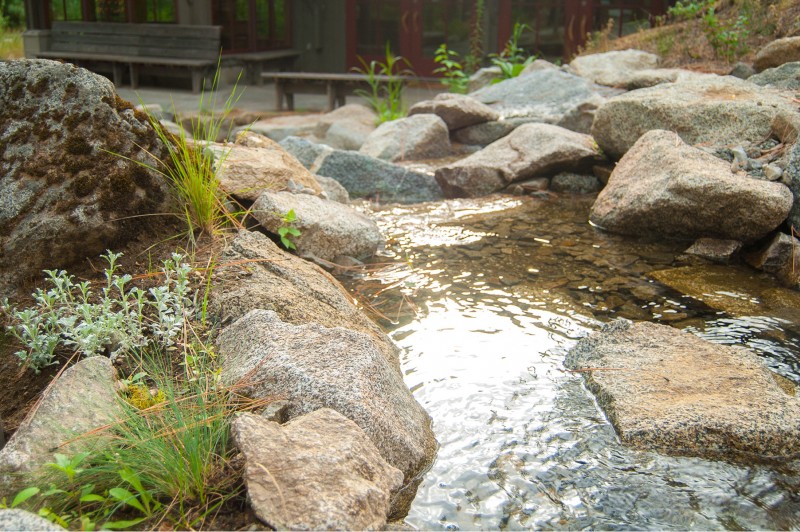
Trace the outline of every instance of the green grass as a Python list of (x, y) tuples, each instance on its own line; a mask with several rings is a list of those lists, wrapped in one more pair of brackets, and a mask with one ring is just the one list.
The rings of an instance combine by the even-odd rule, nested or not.
[(22, 39), (22, 30), (17, 30), (3, 29), (0, 25), (0, 59), (18, 59), (24, 57), (24, 53)]

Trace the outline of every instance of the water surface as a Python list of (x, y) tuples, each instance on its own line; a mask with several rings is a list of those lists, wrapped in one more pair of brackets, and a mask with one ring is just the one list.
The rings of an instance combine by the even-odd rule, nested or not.
[[(687, 243), (637, 240), (602, 233), (586, 223), (593, 197), (540, 199), (499, 196), (477, 200), (462, 200), (375, 209), (373, 213), (389, 241), (382, 265), (344, 276), (344, 281), (380, 319), (402, 350), (402, 364), (408, 386), (433, 419), (440, 448), (437, 459), (421, 485), (407, 521), (420, 529), (787, 529), (800, 527), (800, 483), (794, 465), (737, 465), (694, 458), (670, 457), (622, 446), (580, 377), (564, 370), (563, 358), (575, 341), (616, 317), (660, 322), (691, 331), (713, 342), (748, 346), (758, 352), (772, 369), (796, 382), (800, 381), (800, 341), (795, 294), (777, 288), (772, 280), (745, 267), (709, 266), (681, 255)], [(686, 284), (689, 275), (694, 293), (687, 295), (655, 280), (655, 276)]]

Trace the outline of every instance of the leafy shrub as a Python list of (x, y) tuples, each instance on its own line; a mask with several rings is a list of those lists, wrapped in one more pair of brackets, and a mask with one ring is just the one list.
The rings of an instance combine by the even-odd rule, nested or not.
[(117, 275), (117, 261), (121, 255), (109, 251), (103, 257), (108, 263), (105, 273), (106, 284), (97, 295), (87, 281), (78, 283), (64, 271), (45, 270), (50, 288), (37, 290), (33, 295), (36, 306), (20, 310), (11, 307), (6, 300), (0, 307), (12, 319), (8, 329), (25, 347), (15, 354), (38, 373), (43, 367), (54, 363), (55, 350), (60, 346), (71, 348), (85, 356), (112, 354), (155, 347), (167, 348), (173, 345), (182, 330), (190, 302), (188, 298), (190, 266), (181, 262), (183, 256), (175, 254), (163, 263), (164, 280), (162, 284), (145, 291), (137, 287), (127, 288), (132, 279), (129, 274)]

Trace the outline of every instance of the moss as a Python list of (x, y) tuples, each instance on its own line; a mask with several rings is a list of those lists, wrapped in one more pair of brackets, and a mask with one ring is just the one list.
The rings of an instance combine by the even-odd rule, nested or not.
[(135, 185), (129, 174), (123, 170), (118, 170), (110, 174), (101, 191), (99, 200), (101, 208), (108, 211), (125, 211), (130, 206), (134, 199), (135, 189)]
[(47, 77), (43, 77), (34, 83), (30, 81), (26, 86), (27, 91), (37, 96), (42, 95), (48, 88), (49, 82)]
[(134, 165), (136, 166), (132, 169), (131, 176), (136, 186), (145, 190), (150, 189), (153, 185), (152, 179), (149, 172), (143, 167), (139, 165)]
[(73, 98), (77, 95), (78, 91), (77, 85), (73, 82), (69, 82), (65, 88), (64, 97), (64, 101)]
[(144, 112), (140, 110), (134, 110), (134, 117), (138, 120), (144, 123), (150, 123), (150, 121), (148, 115)]
[(114, 107), (118, 112), (122, 112), (122, 111), (130, 109), (134, 109), (134, 106), (129, 102), (123, 99), (115, 94)]
[(89, 111), (85, 111), (81, 113), (75, 113), (68, 116), (64, 119), (63, 123), (65, 127), (68, 131), (73, 131), (80, 124), (84, 122), (89, 119), (90, 115)]
[(34, 123), (33, 128), (33, 133), (41, 140), (45, 140), (53, 136), (55, 133), (48, 125), (47, 120), (42, 119)]
[(87, 172), (76, 177), (72, 182), (69, 188), (76, 196), (83, 197), (90, 195), (96, 188), (98, 184), (98, 179), (94, 173)]
[(91, 168), (92, 164), (87, 158), (73, 157), (67, 159), (64, 163), (63, 167), (65, 172), (73, 176), (83, 170)]
[(70, 136), (65, 143), (65, 149), (68, 154), (73, 155), (88, 155), (92, 153), (93, 148), (86, 140), (77, 136)]

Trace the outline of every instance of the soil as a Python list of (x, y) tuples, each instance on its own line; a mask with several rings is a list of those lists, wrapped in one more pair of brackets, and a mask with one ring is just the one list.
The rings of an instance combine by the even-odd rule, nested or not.
[(800, 0), (718, 0), (716, 4), (716, 13), (723, 26), (733, 24), (740, 14), (745, 13), (749, 16), (749, 34), (744, 40), (745, 52), (729, 61), (715, 53), (706, 36), (705, 26), (700, 18), (686, 21), (676, 21), (666, 17), (653, 28), (644, 30), (620, 38), (612, 39), (607, 35), (615, 30), (596, 32), (590, 36), (589, 42), (579, 55), (584, 55), (615, 50), (634, 49), (644, 50), (659, 55), (662, 59), (661, 66), (667, 68), (685, 68), (691, 70), (721, 74), (728, 74), (736, 62), (752, 63), (758, 50), (774, 39), (800, 35)]

